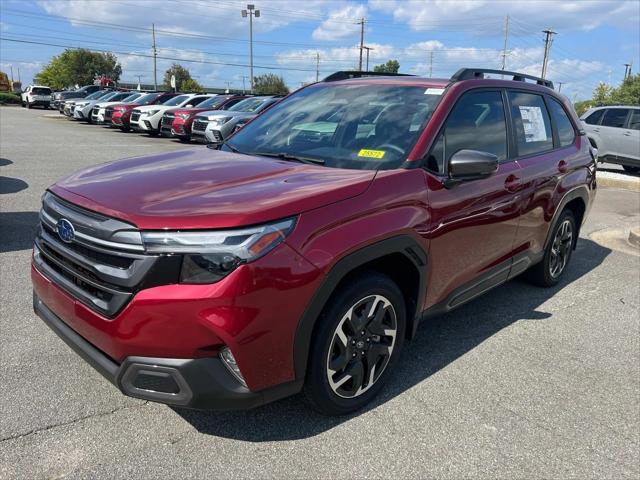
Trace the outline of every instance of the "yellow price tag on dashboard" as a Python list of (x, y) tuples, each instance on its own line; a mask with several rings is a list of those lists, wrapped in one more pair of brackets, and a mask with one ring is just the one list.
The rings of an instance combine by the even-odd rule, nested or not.
[(359, 157), (363, 157), (380, 159), (384, 157), (385, 153), (385, 151), (378, 150), (362, 149), (361, 149), (358, 154)]

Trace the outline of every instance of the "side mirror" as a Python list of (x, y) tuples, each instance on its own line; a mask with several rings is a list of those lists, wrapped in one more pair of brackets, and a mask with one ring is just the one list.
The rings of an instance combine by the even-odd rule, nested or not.
[(467, 149), (463, 149), (455, 153), (451, 158), (449, 162), (449, 177), (444, 183), (445, 188), (449, 188), (463, 181), (467, 181), (485, 178), (493, 174), (498, 168), (498, 156), (487, 152)]

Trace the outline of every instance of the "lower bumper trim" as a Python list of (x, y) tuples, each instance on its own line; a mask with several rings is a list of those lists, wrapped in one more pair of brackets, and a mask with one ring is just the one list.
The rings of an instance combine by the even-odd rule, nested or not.
[(95, 347), (72, 329), (43, 303), (34, 291), (33, 302), (34, 311), (61, 339), (103, 376), (126, 395), (147, 400), (190, 408), (223, 411), (250, 409), (294, 394), (302, 390), (303, 378), (260, 391), (254, 392), (243, 386), (227, 369), (219, 358), (179, 359), (129, 356), (120, 364)]

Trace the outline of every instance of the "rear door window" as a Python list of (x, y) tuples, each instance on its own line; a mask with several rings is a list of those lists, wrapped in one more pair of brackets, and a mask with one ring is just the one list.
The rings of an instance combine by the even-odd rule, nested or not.
[(556, 100), (550, 97), (547, 97), (549, 101), (548, 103), (557, 131), (559, 142), (561, 147), (567, 146), (573, 144), (575, 140), (575, 132), (572, 123), (562, 105)]
[(545, 152), (553, 149), (553, 138), (550, 119), (543, 97), (540, 95), (522, 92), (509, 91), (508, 94), (511, 107), (512, 118), (516, 141), (518, 156), (525, 156)]
[(611, 108), (606, 110), (601, 125), (604, 126), (616, 128), (624, 128), (629, 109), (623, 108)]
[(426, 165), (427, 169), (442, 174), (446, 172), (448, 163), (451, 157), (460, 150), (469, 149), (491, 153), (497, 156), (499, 161), (505, 161), (507, 157), (507, 134), (503, 100), (500, 91), (473, 91), (463, 95), (454, 107), (446, 121), (443, 129), (428, 155)]
[(633, 130), (640, 130), (640, 109), (632, 109), (632, 110), (629, 122), (629, 128)]

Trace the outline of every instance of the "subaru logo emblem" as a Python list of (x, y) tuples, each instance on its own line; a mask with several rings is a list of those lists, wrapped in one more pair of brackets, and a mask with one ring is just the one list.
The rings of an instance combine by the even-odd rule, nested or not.
[(75, 235), (75, 231), (73, 226), (66, 218), (61, 218), (56, 225), (58, 235), (63, 242), (70, 243), (74, 239)]

